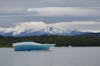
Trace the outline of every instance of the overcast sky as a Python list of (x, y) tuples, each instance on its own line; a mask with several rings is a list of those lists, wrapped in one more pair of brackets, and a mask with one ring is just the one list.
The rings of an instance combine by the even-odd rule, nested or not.
[[(17, 23), (28, 22), (26, 23), (33, 22), (43, 22), (48, 24), (53, 23), (74, 23), (72, 22), (78, 23), (76, 22), (81, 23), (82, 27), (79, 26), (80, 28), (85, 27), (84, 29), (94, 31), (95, 28), (97, 32), (98, 30), (99, 32), (100, 28), (99, 26), (100, 26), (99, 21), (100, 23), (100, 0), (0, 0), (0, 27), (4, 27), (16, 25)], [(91, 26), (87, 27), (86, 26), (86, 25), (89, 22), (93, 22), (95, 23), (94, 25), (88, 24)], [(86, 24), (82, 24), (85, 23), (86, 23)], [(97, 24), (98, 24), (99, 24), (98, 26)], [(64, 27), (66, 27), (65, 25)]]

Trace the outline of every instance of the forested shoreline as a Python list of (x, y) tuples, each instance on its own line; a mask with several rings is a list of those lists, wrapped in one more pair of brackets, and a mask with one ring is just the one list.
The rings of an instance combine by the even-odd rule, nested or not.
[(12, 44), (18, 42), (36, 42), (44, 44), (56, 44), (57, 47), (66, 46), (70, 46), (68, 45), (75, 46), (100, 46), (100, 36), (95, 36), (88, 35), (84, 36), (37, 36), (23, 37), (6, 37), (0, 36), (0, 47), (12, 47)]

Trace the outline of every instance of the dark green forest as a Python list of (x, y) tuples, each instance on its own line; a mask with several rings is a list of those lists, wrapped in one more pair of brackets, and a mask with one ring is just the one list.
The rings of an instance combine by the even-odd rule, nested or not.
[(44, 43), (51, 44), (57, 44), (55, 45), (59, 47), (64, 46), (70, 46), (68, 45), (75, 46), (100, 46), (100, 36), (90, 35), (86, 35), (84, 36), (38, 36), (24, 37), (6, 37), (0, 36), (0, 47), (12, 47), (12, 44), (18, 42), (25, 42), (29, 41), (41, 43), (46, 44)]

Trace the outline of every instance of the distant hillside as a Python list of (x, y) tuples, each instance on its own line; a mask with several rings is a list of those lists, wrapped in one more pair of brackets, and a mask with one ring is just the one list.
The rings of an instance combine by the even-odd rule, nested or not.
[(99, 36), (100, 38), (100, 33), (87, 33), (85, 34), (80, 35), (82, 36)]

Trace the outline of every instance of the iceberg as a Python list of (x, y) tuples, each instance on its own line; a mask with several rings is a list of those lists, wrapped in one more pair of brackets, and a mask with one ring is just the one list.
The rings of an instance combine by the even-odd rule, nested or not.
[(13, 43), (13, 47), (15, 50), (16, 51), (23, 51), (28, 50), (26, 51), (35, 50), (49, 50), (50, 48), (55, 46), (55, 44), (42, 44), (34, 42), (19, 42), (17, 43)]

